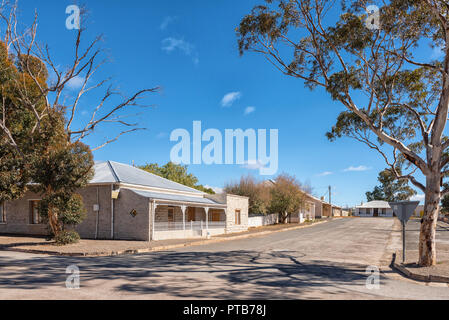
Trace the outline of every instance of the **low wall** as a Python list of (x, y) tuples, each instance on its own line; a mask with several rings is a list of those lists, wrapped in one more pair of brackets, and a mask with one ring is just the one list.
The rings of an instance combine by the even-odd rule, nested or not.
[(248, 227), (257, 227), (262, 226), (275, 224), (279, 222), (279, 219), (278, 214), (271, 214), (269, 215), (257, 215), (249, 216), (248, 219)]
[[(155, 231), (154, 236), (154, 240), (158, 240), (179, 239), (186, 239), (203, 238), (207, 238), (207, 232), (204, 228), (203, 230), (177, 230), (159, 231)], [(208, 231), (211, 236), (219, 235), (225, 233), (225, 228), (215, 228), (213, 229), (209, 229)]]

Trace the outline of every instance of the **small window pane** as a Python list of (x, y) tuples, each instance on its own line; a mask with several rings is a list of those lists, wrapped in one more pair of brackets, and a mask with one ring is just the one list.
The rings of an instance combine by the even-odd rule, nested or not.
[(5, 202), (4, 204), (4, 202), (0, 202), (0, 223), (5, 223), (6, 221)]

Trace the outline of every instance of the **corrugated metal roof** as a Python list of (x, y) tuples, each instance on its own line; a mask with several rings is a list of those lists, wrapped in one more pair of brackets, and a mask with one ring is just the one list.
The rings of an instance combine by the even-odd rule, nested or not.
[(95, 173), (93, 178), (89, 183), (124, 183), (144, 186), (158, 188), (190, 192), (201, 194), (203, 194), (203, 192), (169, 180), (132, 166), (112, 161), (107, 161), (103, 162), (96, 162), (94, 166)]
[(219, 205), (223, 206), (224, 204), (219, 203), (207, 198), (199, 197), (192, 197), (181, 195), (173, 194), (169, 194), (153, 192), (144, 191), (135, 189), (128, 189), (139, 195), (147, 198), (159, 200), (174, 201), (186, 203), (197, 203), (214, 206)]
[(384, 201), (376, 200), (375, 201), (371, 201), (363, 204), (359, 206), (356, 206), (356, 208), (391, 208), (388, 202)]

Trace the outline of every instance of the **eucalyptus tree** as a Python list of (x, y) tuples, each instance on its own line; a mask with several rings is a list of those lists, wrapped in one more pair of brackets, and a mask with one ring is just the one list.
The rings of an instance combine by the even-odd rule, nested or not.
[[(397, 179), (393, 173), (390, 169), (385, 169), (378, 174), (378, 180), (380, 183), (380, 185), (374, 187), (373, 191), (366, 192), (367, 201), (380, 200), (392, 202), (399, 201), (409, 200), (412, 196), (416, 195), (416, 191), (408, 185), (408, 179)], [(401, 175), (401, 169), (397, 167), (397, 172)]]
[[(435, 232), (441, 197), (449, 193), (443, 181), (447, 174), (449, 140), (445, 134), (449, 102), (449, 3), (441, 0), (395, 0), (379, 2), (377, 11), (370, 1), (344, 1), (340, 4), (334, 1), (318, 0), (267, 0), (263, 5), (257, 6), (243, 18), (236, 30), (240, 53), (251, 51), (264, 55), (280, 72), (303, 81), (307, 88), (326, 91), (332, 98), (346, 108), (339, 116), (336, 123), (327, 135), (330, 140), (344, 136), (355, 138), (380, 154), (397, 179), (406, 179), (425, 194), (425, 206), (419, 241), (419, 266), (430, 266), (436, 264)], [(397, 171), (398, 166), (403, 169), (402, 175)]]

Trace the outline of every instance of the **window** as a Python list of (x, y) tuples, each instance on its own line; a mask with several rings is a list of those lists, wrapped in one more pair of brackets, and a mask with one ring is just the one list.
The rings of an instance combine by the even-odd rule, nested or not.
[(30, 224), (39, 224), (41, 223), (41, 219), (39, 215), (39, 212), (38, 208), (40, 200), (31, 200), (29, 201), (30, 215)]
[(211, 209), (209, 212), (209, 221), (214, 222), (219, 222), (221, 217), (221, 212), (222, 211), (218, 210)]
[(240, 225), (241, 223), (241, 211), (239, 210), (235, 210), (235, 223), (236, 225)]
[(6, 223), (6, 217), (5, 206), (5, 202), (0, 202), (0, 223)]

